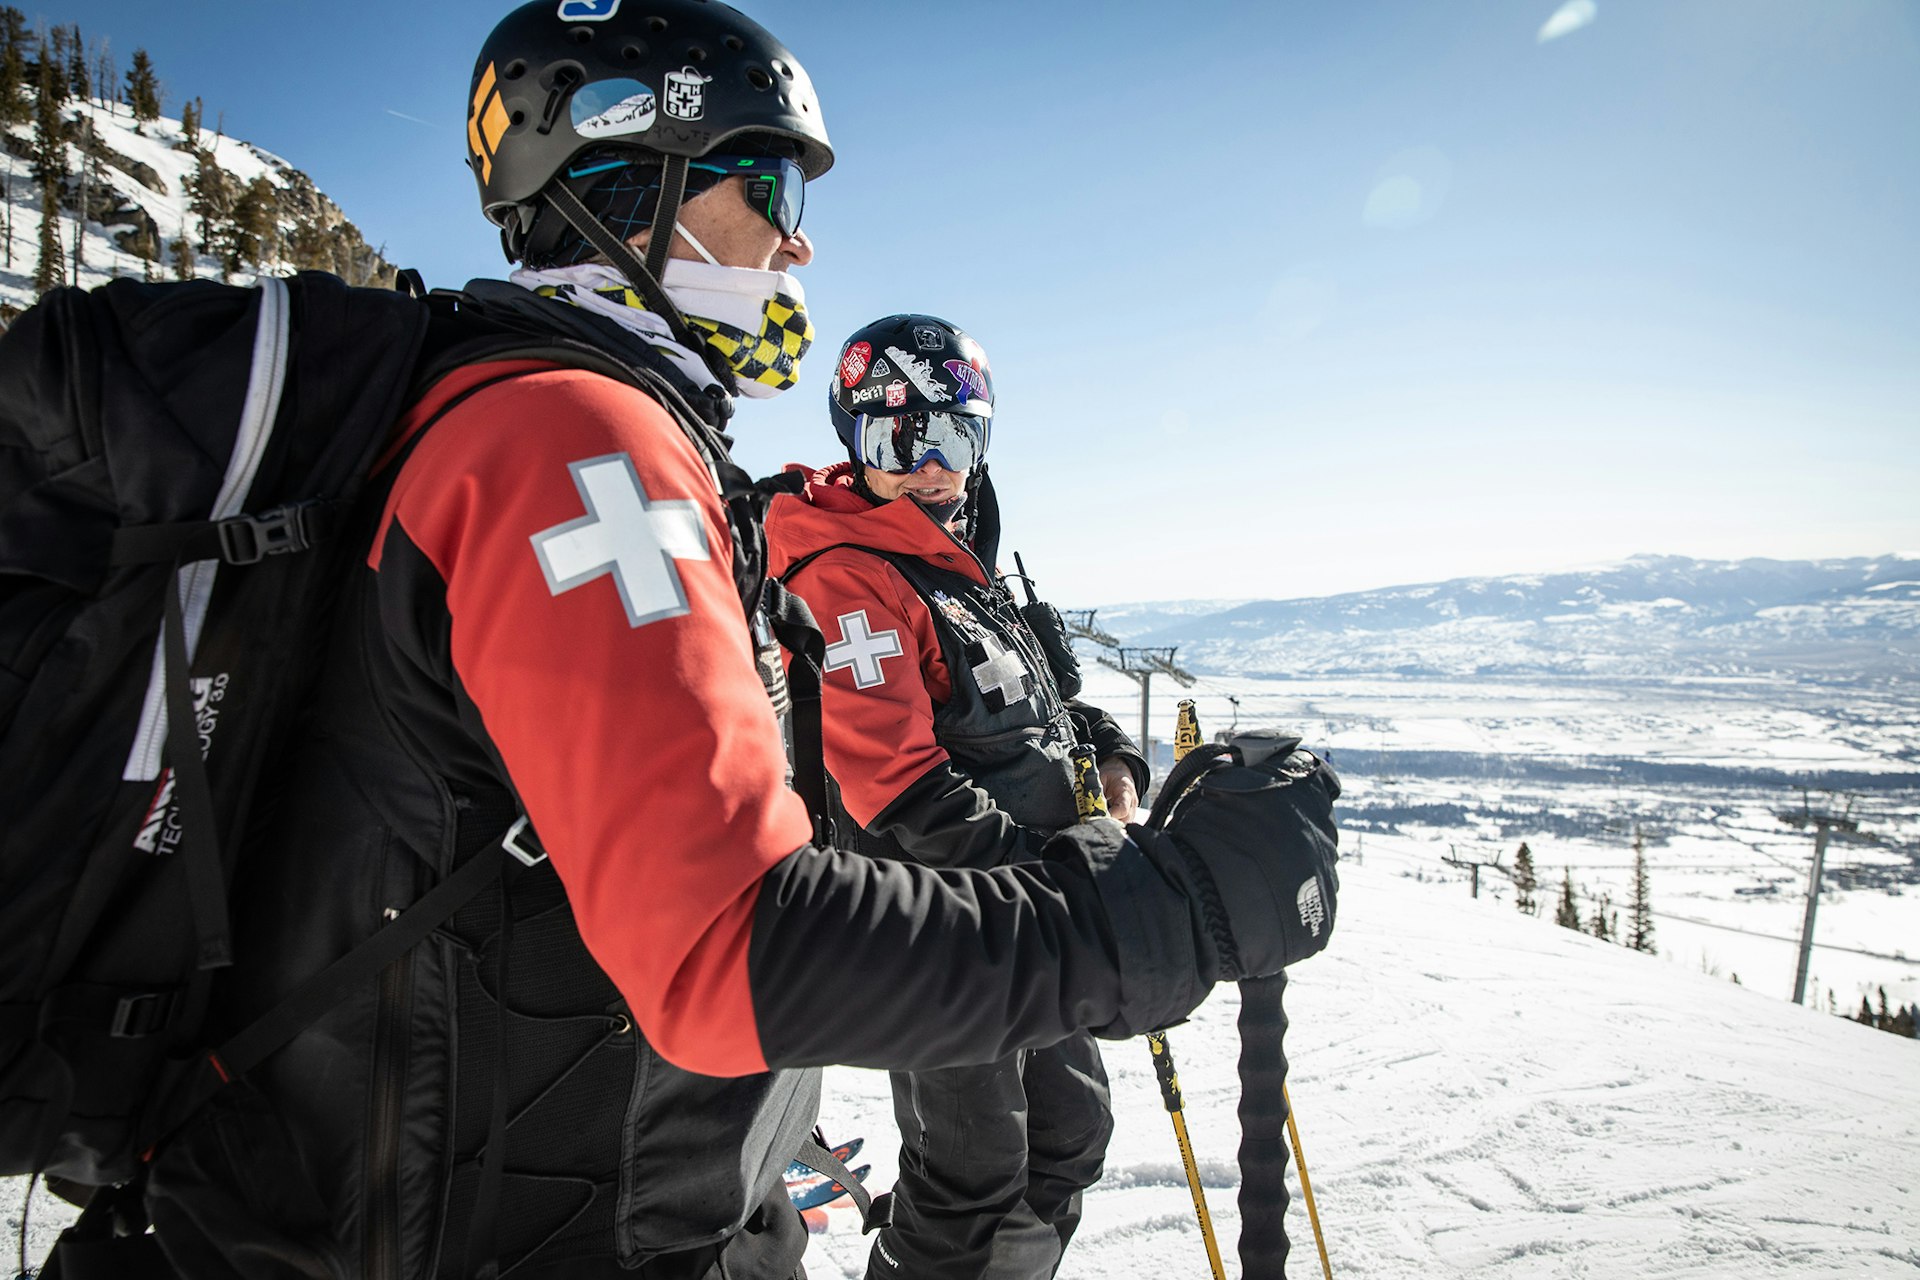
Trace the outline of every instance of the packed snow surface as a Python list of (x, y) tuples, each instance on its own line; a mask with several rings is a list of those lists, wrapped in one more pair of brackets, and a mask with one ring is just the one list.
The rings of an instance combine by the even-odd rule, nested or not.
[[(1449, 886), (1410, 880), (1375, 857), (1344, 869), (1337, 931), (1328, 952), (1295, 968), (1288, 988), (1290, 1088), (1334, 1276), (1390, 1280), (1576, 1277), (1647, 1280), (1771, 1276), (1856, 1280), (1920, 1273), (1920, 1045), (1569, 931)], [(1087, 1196), (1084, 1220), (1059, 1275), (1084, 1280), (1123, 1276), (1205, 1277), (1208, 1263), (1144, 1040), (1105, 1045), (1118, 1123), (1103, 1182)], [(1237, 993), (1224, 987), (1170, 1038), (1186, 1097), (1185, 1116), (1229, 1275), (1238, 1275)], [(878, 1188), (894, 1173), (890, 1101), (884, 1073), (830, 1070), (823, 1118), (830, 1138), (866, 1133)], [(850, 1211), (837, 1211), (805, 1260), (813, 1277), (863, 1276), (868, 1248)], [(1287, 1222), (1294, 1280), (1321, 1272), (1297, 1182)]]

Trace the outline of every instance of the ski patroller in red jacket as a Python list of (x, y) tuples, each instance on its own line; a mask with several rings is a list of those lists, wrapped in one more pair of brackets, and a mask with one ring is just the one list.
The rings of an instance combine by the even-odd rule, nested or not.
[(794, 464), (787, 471), (808, 477), (802, 492), (776, 497), (767, 515), (768, 571), (807, 601), (827, 640), (822, 712), (825, 761), (846, 814), (861, 830), (838, 833), (846, 846), (939, 866), (986, 867), (1037, 854), (1046, 837), (1076, 820), (1069, 755), (1076, 739), (1095, 746), (1101, 757), (1126, 760), (1143, 792), (1147, 783), (1145, 759), (1106, 713), (1084, 704), (1061, 702), (1045, 657), (997, 575), (989, 572), (995, 538), (970, 548), (908, 499), (877, 504), (853, 489), (854, 465), (843, 461), (818, 471)]
[[(160, 1154), (152, 1178), (157, 1217), (205, 1224), (226, 1246), (289, 1259), (379, 1257), (347, 1267), (352, 1274), (417, 1275), (443, 1244), (446, 1185), (465, 1186), (486, 1131), (485, 1067), (453, 1068), (504, 1019), (515, 1037), (572, 1026), (586, 1039), (537, 1075), (517, 1069), (506, 1204), (534, 1204), (512, 1181), (519, 1160), (577, 1174), (591, 1201), (553, 1210), (589, 1254), (635, 1260), (733, 1235), (778, 1176), (816, 1105), (812, 1074), (778, 1070), (835, 1063), (908, 1069), (991, 1060), (1084, 1027), (1119, 1036), (1178, 1020), (1206, 994), (1194, 958), (1205, 932), (1194, 910), (1113, 823), (1061, 836), (1044, 865), (946, 873), (811, 848), (805, 806), (785, 788), (782, 737), (756, 666), (732, 571), (732, 538), (711, 471), (681, 428), (644, 392), (585, 371), (494, 363), (453, 374), (399, 426), (401, 440), (430, 420), (399, 471), (360, 579), (348, 585), (311, 732), (289, 773), (267, 849), (249, 873), (228, 1017), (238, 1027), (402, 912), (457, 862), (497, 844), (499, 814), (524, 808), (552, 860), (514, 897), (539, 907), (514, 926), (508, 1014), (487, 1001), (497, 926), (479, 907), (298, 1037)], [(261, 1195), (311, 1173), (310, 1191)]]

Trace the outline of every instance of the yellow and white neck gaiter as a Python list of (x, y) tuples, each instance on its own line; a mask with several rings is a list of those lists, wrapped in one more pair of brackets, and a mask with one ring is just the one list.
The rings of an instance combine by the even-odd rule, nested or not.
[[(813, 343), (816, 333), (805, 309), (804, 290), (789, 272), (730, 267), (676, 258), (668, 263), (662, 283), (669, 297), (735, 373), (741, 396), (768, 399), (798, 383), (798, 365)], [(564, 300), (616, 319), (671, 355), (679, 350), (663, 320), (646, 309), (645, 302), (613, 268), (600, 264), (581, 264), (573, 267), (515, 271), (511, 279), (539, 294)], [(712, 375), (688, 369), (702, 383)]]

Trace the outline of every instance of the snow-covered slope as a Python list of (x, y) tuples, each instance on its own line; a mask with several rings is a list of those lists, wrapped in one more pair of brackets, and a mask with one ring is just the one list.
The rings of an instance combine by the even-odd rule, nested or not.
[[(202, 128), (190, 145), (179, 120), (164, 117), (137, 126), (126, 105), (71, 99), (63, 109), (69, 171), (77, 175), (86, 157), (88, 214), (78, 283), (91, 288), (118, 276), (175, 278), (171, 246), (180, 237), (199, 245), (199, 219), (191, 211), (190, 181), (200, 163), (194, 145), (207, 152), (237, 190), (262, 176), (275, 187), (281, 241), (264, 268), (270, 274), (288, 274), (295, 268), (289, 240), (304, 221), (324, 233), (328, 268), (356, 283), (391, 278), (391, 270), (337, 206), (307, 176), (286, 161), (247, 142)], [(0, 175), (4, 175), (6, 202), (0, 257), (0, 315), (32, 304), (41, 220), (39, 191), (31, 172), (33, 125), (14, 125), (0, 132)], [(82, 187), (76, 176), (66, 184), (59, 224), (67, 284), (74, 283), (71, 263)], [(195, 254), (194, 275), (219, 279), (222, 266), (215, 256)], [(158, 247), (159, 261), (150, 261), (137, 251), (142, 240)], [(254, 277), (250, 263), (230, 276), (236, 283), (249, 284)]]
[[(1915, 1275), (1920, 1259), (1920, 1045), (1520, 915), (1510, 907), (1396, 874), (1387, 841), (1369, 837), (1365, 865), (1345, 867), (1337, 933), (1330, 951), (1295, 970), (1288, 990), (1290, 1085), (1335, 1275), (1350, 1280), (1547, 1280), (1554, 1277), (1714, 1280), (1748, 1277), (1849, 1280)], [(1067, 1280), (1206, 1275), (1207, 1263), (1143, 1040), (1105, 1046), (1118, 1123), (1103, 1182), (1087, 1197), (1085, 1221), (1060, 1273)], [(1236, 992), (1223, 988), (1171, 1039), (1187, 1101), (1187, 1120), (1230, 1274), (1237, 1275)], [(893, 1178), (895, 1139), (884, 1074), (832, 1069), (823, 1115), (830, 1137), (865, 1134), (876, 1189)], [(835, 1212), (805, 1259), (814, 1277), (862, 1276), (868, 1242), (847, 1212)], [(1297, 1194), (1288, 1222), (1295, 1279), (1319, 1274), (1310, 1227)], [(50, 1243), (59, 1208), (42, 1193), (35, 1200), (34, 1257)], [(0, 1231), (14, 1228), (23, 1182), (0, 1182)]]
[[(1915, 1275), (1920, 1258), (1920, 1045), (1566, 931), (1503, 906), (1387, 872), (1368, 839), (1368, 865), (1346, 868), (1333, 948), (1295, 971), (1288, 991), (1290, 1086), (1335, 1276), (1356, 1280), (1726, 1279), (1759, 1276), (1834, 1280)], [(1106, 1045), (1118, 1124), (1103, 1183), (1087, 1197), (1085, 1221), (1059, 1275), (1084, 1280), (1129, 1276), (1206, 1276), (1208, 1266), (1143, 1041)], [(1225, 988), (1170, 1037), (1186, 1096), (1186, 1117), (1230, 1275), (1237, 1275), (1237, 994)], [(824, 1109), (829, 1137), (865, 1133), (879, 1188), (895, 1171), (886, 1080), (880, 1073), (833, 1070)], [(849, 1213), (837, 1213), (806, 1259), (814, 1277), (862, 1276), (867, 1247)], [(1287, 1221), (1295, 1280), (1320, 1273), (1298, 1187)]]
[(1181, 665), (1205, 674), (1291, 674), (1706, 676), (1797, 674), (1830, 681), (1920, 677), (1920, 559), (1890, 556), (1820, 561), (1703, 561), (1674, 556), (1639, 556), (1609, 568), (1553, 574), (1461, 579), (1309, 599), (1252, 602), (1221, 610), (1171, 603), (1100, 608), (1095, 622), (1132, 645), (1178, 645)]

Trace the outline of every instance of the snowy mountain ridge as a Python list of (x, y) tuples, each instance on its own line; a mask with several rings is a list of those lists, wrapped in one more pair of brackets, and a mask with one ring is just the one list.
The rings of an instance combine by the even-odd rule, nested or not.
[(1795, 561), (1760, 559), (1713, 561), (1646, 554), (1603, 568), (1553, 573), (1464, 578), (1306, 599), (1252, 601), (1211, 610), (1180, 602), (1102, 607), (1094, 622), (1131, 645), (1179, 647), (1179, 664), (1203, 674), (1473, 676), (1715, 676), (1788, 675), (1824, 681), (1920, 679), (1920, 559), (1902, 555)]
[[(260, 274), (285, 275), (306, 267), (329, 270), (356, 284), (391, 282), (393, 270), (331, 199), (290, 162), (249, 142), (198, 126), (191, 130), (177, 117), (137, 122), (126, 105), (96, 99), (70, 99), (59, 109), (69, 176), (61, 185), (57, 224), (62, 282), (92, 288), (115, 278), (174, 279), (187, 270), (194, 276), (249, 284)], [(0, 320), (9, 319), (37, 299), (34, 281), (41, 237), (41, 200), (33, 172), (34, 127), (30, 122), (0, 128), (0, 182), (5, 186), (0, 215)], [(212, 203), (228, 205), (226, 217), (260, 179), (273, 202), (259, 219), (258, 251), (237, 262), (226, 248), (203, 237), (202, 213), (195, 208), (195, 190), (216, 187)], [(73, 250), (78, 236), (81, 262), (76, 279)]]

